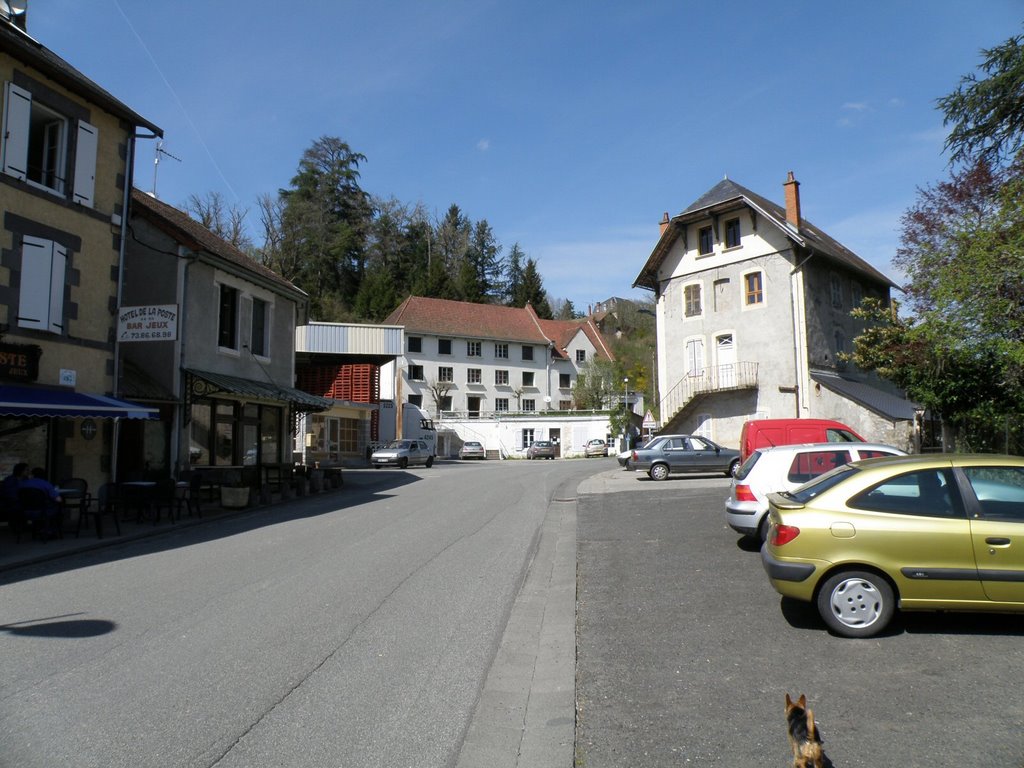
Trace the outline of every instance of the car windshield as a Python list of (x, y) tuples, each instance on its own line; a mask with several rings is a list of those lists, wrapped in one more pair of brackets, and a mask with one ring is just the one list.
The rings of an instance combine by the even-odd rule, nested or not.
[(835, 486), (861, 470), (850, 465), (845, 465), (821, 475), (789, 492), (783, 492), (783, 496), (805, 504), (812, 499)]
[(395, 440), (391, 442), (386, 446), (390, 449), (402, 449), (409, 448), (411, 444), (409, 440)]

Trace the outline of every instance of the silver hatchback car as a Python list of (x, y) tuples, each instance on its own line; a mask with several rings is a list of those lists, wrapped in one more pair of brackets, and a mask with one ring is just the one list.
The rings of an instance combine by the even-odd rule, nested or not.
[(413, 464), (422, 464), (429, 468), (433, 465), (434, 458), (427, 443), (421, 440), (407, 439), (392, 440), (386, 447), (373, 452), (371, 456), (371, 463), (374, 468), (380, 468), (384, 466), (395, 466), (403, 469)]
[(831, 442), (769, 447), (755, 450), (739, 468), (733, 478), (730, 493), (725, 502), (727, 525), (738, 533), (765, 540), (768, 526), (768, 493), (791, 491), (803, 484), (837, 467), (865, 458), (905, 455), (904, 451), (888, 445), (869, 443), (841, 443)]

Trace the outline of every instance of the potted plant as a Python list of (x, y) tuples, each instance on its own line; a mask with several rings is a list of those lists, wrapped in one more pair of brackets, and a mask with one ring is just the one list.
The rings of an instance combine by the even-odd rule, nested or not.
[(221, 507), (237, 509), (248, 506), (250, 499), (250, 487), (242, 482), (241, 473), (236, 470), (229, 470), (224, 473), (220, 489), (221, 493)]

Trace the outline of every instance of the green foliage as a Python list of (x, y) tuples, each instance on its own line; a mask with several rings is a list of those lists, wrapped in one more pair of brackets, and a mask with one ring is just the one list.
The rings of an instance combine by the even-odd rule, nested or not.
[(939, 109), (945, 113), (944, 125), (953, 125), (945, 143), (953, 162), (983, 159), (994, 165), (1014, 159), (1020, 150), (1020, 142), (1024, 132), (1024, 36), (1015, 36), (996, 47), (982, 51), (984, 58), (981, 69), (988, 76), (980, 78), (974, 73), (964, 76), (955, 92), (937, 100)]

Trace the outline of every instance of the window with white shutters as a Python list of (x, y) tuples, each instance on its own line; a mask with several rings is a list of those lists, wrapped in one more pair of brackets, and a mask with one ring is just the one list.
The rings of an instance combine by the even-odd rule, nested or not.
[(19, 302), (17, 321), (18, 326), (59, 334), (64, 333), (63, 318), (65, 279), (67, 262), (67, 249), (59, 243), (25, 235), (22, 242), (22, 257)]

